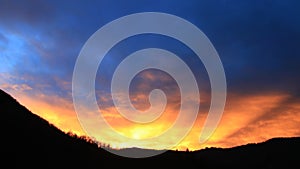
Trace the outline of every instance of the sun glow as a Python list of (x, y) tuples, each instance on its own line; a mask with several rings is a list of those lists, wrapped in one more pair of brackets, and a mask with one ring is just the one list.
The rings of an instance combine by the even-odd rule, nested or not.
[[(283, 107), (281, 103), (290, 96), (286, 94), (268, 94), (270, 95), (244, 96), (242, 98), (230, 96), (227, 103), (222, 119), (218, 127), (208, 141), (203, 144), (199, 144), (199, 135), (206, 117), (206, 113), (199, 112), (197, 120), (189, 134), (173, 149), (184, 150), (187, 148), (190, 150), (195, 150), (207, 147), (231, 147), (244, 144), (251, 142), (260, 142), (273, 137), (284, 136), (290, 137), (295, 136), (300, 132), (298, 125), (300, 122), (300, 106), (295, 102), (286, 102)], [(118, 116), (111, 111), (113, 109), (108, 109), (103, 112), (109, 122), (119, 134), (113, 133), (103, 133), (94, 137), (99, 141), (108, 144), (114, 148), (118, 148), (137, 147), (159, 149), (163, 148), (170, 144), (170, 140), (175, 139), (180, 134), (181, 130), (184, 126), (177, 128), (164, 140), (160, 140), (157, 143), (151, 142), (141, 145), (139, 140), (152, 138), (160, 135), (166, 131), (173, 124), (176, 119), (177, 114), (172, 112), (173, 109), (168, 109), (168, 111), (163, 113), (166, 117), (150, 124), (144, 125), (130, 124), (125, 119), (121, 120), (122, 116)], [(35, 113), (44, 118), (65, 132), (71, 131), (79, 135), (86, 135), (79, 122), (71, 102), (57, 96), (46, 96), (38, 94), (30, 97), (23, 93), (16, 93), (12, 95), (30, 110)], [(137, 140), (134, 142), (129, 142), (120, 138), (118, 134)], [(285, 112), (285, 114), (274, 116), (275, 111)], [(284, 120), (286, 119), (294, 119), (292, 120)], [(277, 108), (279, 105), (280, 109)]]

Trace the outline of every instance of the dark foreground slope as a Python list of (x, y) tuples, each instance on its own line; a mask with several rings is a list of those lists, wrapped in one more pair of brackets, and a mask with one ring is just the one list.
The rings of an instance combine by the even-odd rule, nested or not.
[(169, 151), (158, 156), (142, 159), (132, 159), (120, 157), (109, 153), (102, 149), (98, 148), (96, 144), (88, 143), (84, 140), (72, 137), (64, 133), (43, 119), (27, 110), (27, 109), (6, 93), (0, 90), (1, 136), (1, 167), (8, 165), (10, 166), (6, 168), (140, 168), (229, 168), (300, 168), (299, 151), (300, 153), (300, 138), (276, 138), (263, 143), (247, 145), (228, 149), (221, 149), (213, 148), (191, 152), (181, 152)]

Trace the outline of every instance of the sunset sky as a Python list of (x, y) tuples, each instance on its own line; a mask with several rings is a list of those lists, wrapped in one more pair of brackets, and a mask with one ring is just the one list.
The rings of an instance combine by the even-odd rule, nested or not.
[[(72, 95), (72, 76), (76, 60), (83, 45), (93, 33), (106, 24), (113, 20), (126, 15), (139, 12), (162, 12), (172, 14), (188, 20), (202, 30), (210, 40), (219, 54), (225, 71), (227, 86), (227, 98), (224, 112), (218, 127), (207, 142), (199, 145), (199, 135), (210, 106), (210, 87), (209, 78), (203, 64), (189, 48), (178, 41), (164, 36), (150, 34), (134, 36), (117, 43), (105, 57), (98, 70), (95, 84), (97, 101), (102, 113), (106, 120), (115, 130), (124, 135), (137, 140), (136, 142), (125, 142), (117, 137), (115, 133), (101, 131), (102, 134), (93, 137), (114, 147), (121, 148), (134, 146), (158, 149), (165, 147), (173, 137), (177, 136), (186, 125), (183, 125), (170, 134), (169, 139), (139, 144), (139, 139), (155, 137), (170, 127), (176, 118), (180, 104), (180, 96), (179, 89), (173, 78), (165, 72), (154, 70), (146, 70), (139, 73), (133, 80), (130, 87), (130, 97), (133, 104), (138, 110), (146, 110), (150, 105), (148, 99), (149, 92), (157, 88), (162, 89), (166, 94), (168, 101), (165, 111), (156, 121), (146, 125), (134, 124), (123, 118), (117, 111), (112, 101), (110, 93), (111, 79), (115, 69), (121, 61), (132, 52), (146, 48), (160, 48), (171, 51), (176, 54), (189, 65), (195, 76), (200, 90), (200, 106), (197, 119), (191, 131), (174, 149), (184, 150), (188, 148), (194, 150), (206, 147), (230, 147), (250, 143), (261, 142), (274, 137), (285, 137), (300, 136), (300, 1), (295, 0), (287, 1), (275, 0), (235, 1), (231, 0), (213, 1), (130, 1), (122, 1), (106, 0), (94, 2), (76, 1), (20, 1), (0, 0), (0, 88), (10, 94), (34, 113), (46, 119), (64, 131), (71, 131), (79, 135), (86, 135), (85, 130), (81, 127), (74, 109)], [(95, 121), (91, 121), (91, 126), (96, 125)], [(102, 130), (96, 127), (95, 130)]]

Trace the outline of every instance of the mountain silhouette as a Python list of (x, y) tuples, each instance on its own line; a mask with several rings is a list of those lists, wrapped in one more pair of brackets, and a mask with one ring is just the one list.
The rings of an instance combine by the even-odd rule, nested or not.
[[(2, 167), (13, 168), (95, 168), (195, 168), (211, 169), (230, 168), (256, 169), (279, 168), (299, 168), (300, 137), (288, 138), (274, 138), (262, 143), (244, 145), (232, 148), (208, 148), (201, 150), (191, 152), (173, 151), (169, 151), (154, 157), (138, 159), (121, 157), (110, 153), (103, 149), (99, 148), (97, 144), (86, 139), (72, 136), (63, 132), (47, 121), (29, 111), (27, 108), (19, 104), (13, 97), (1, 90), (0, 91), (0, 105), (2, 137), (1, 138), (1, 162)], [(118, 151), (157, 151), (155, 150), (146, 150), (134, 148), (130, 148)]]

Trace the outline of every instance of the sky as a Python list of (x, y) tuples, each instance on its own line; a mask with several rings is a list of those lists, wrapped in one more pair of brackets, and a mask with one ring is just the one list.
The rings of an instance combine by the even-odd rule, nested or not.
[[(71, 131), (79, 135), (85, 135), (86, 131), (80, 124), (75, 111), (72, 96), (72, 77), (76, 60), (82, 47), (92, 34), (107, 23), (126, 15), (141, 12), (162, 12), (178, 16), (189, 21), (202, 30), (214, 46), (223, 64), (226, 77), (227, 89), (227, 97), (224, 112), (218, 127), (206, 143), (199, 144), (199, 135), (210, 106), (210, 87), (209, 78), (203, 64), (189, 48), (178, 41), (164, 36), (151, 34), (134, 36), (120, 42), (109, 51), (100, 65), (97, 73), (95, 85), (97, 102), (105, 119), (115, 130), (124, 135), (138, 140), (156, 136), (171, 126), (176, 118), (180, 104), (180, 91), (173, 78), (167, 73), (157, 70), (146, 70), (139, 73), (133, 80), (130, 87), (130, 98), (134, 107), (140, 110), (146, 110), (150, 105), (148, 98), (149, 92), (156, 88), (162, 89), (165, 93), (168, 100), (164, 114), (156, 121), (148, 125), (139, 125), (130, 123), (119, 114), (113, 104), (110, 93), (111, 78), (118, 64), (129, 54), (140, 49), (154, 47), (171, 51), (176, 54), (189, 65), (199, 86), (200, 96), (200, 107), (196, 121), (192, 129), (188, 134), (174, 149), (184, 150), (188, 148), (194, 150), (206, 147), (231, 147), (243, 144), (261, 142), (274, 137), (287, 137), (300, 136), (300, 52), (299, 48), (300, 40), (300, 2), (296, 0), (287, 1), (275, 0), (248, 0), (244, 1), (232, 0), (208, 1), (152, 1), (122, 1), (108, 0), (87, 2), (83, 1), (22, 1), (0, 0), (0, 88), (10, 94), (34, 113), (46, 119), (64, 131)], [(169, 140), (162, 140), (158, 143), (154, 142), (125, 142), (113, 133), (102, 131), (102, 134), (93, 137), (114, 147), (119, 148), (136, 146), (146, 148), (158, 149), (169, 144)], [(186, 125), (182, 124), (168, 138), (176, 137)], [(91, 121), (91, 126), (98, 126)]]

